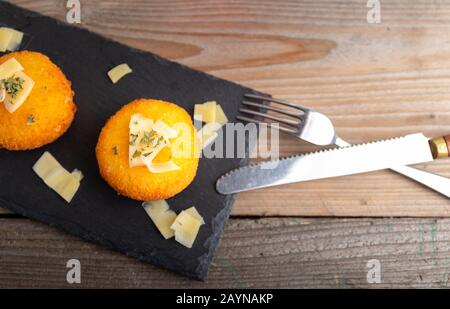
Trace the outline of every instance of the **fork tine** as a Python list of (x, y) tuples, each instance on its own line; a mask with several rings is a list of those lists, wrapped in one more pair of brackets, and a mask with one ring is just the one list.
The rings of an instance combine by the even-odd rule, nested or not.
[(299, 117), (303, 115), (304, 114), (290, 112), (285, 109), (283, 109), (277, 108), (269, 105), (259, 104), (261, 103), (256, 103), (244, 100), (243, 102), (242, 100), (242, 104), (250, 106), (255, 107), (262, 109), (270, 110), (276, 112), (289, 116), (294, 117)]
[(262, 96), (251, 94), (245, 94), (244, 97), (252, 99), (263, 100), (274, 102), (279, 104), (287, 106), (301, 110), (304, 112), (308, 111), (310, 109), (297, 105), (290, 103), (286, 101), (269, 97)]
[(296, 126), (300, 124), (299, 122), (293, 120), (280, 118), (280, 117), (275, 116), (264, 113), (258, 112), (253, 110), (242, 108), (238, 111), (248, 114), (258, 116), (269, 119), (274, 120), (287, 125)]
[(260, 121), (255, 119), (243, 116), (237, 116), (236, 118), (243, 121), (259, 124), (264, 124), (268, 126), (269, 127), (278, 129), (280, 131), (290, 134), (294, 134), (298, 131), (279, 126), (276, 126), (276, 127), (270, 123), (264, 122), (265, 121)]

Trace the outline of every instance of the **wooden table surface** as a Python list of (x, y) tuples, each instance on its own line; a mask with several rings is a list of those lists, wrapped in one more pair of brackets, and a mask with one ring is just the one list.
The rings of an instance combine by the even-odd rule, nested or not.
[[(381, 24), (367, 23), (367, 1), (311, 1), (227, 0), (178, 1), (116, 0), (94, 1), (81, 0), (81, 26), (129, 45), (153, 52), (184, 64), (306, 106), (314, 107), (330, 116), (341, 136), (350, 142), (359, 142), (421, 131), (430, 136), (450, 133), (450, 2), (386, 0), (381, 3)], [(140, 262), (0, 209), (0, 287), (74, 287), (66, 282), (66, 261), (77, 257), (82, 263), (82, 283), (76, 287), (346, 287), (447, 287), (450, 276), (450, 218), (450, 200), (388, 170), (373, 173), (278, 187), (239, 194), (207, 282), (195, 282)], [(16, 4), (65, 21), (66, 10), (63, 0), (13, 0)], [(315, 148), (282, 134), (280, 149), (282, 155), (304, 152)], [(377, 258), (381, 264), (382, 283), (373, 285), (367, 282), (367, 261)], [(450, 177), (450, 160), (418, 165), (424, 170)]]

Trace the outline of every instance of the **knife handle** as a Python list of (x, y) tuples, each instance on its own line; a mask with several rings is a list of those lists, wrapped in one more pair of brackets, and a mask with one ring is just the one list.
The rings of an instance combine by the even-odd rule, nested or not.
[(446, 135), (446, 136), (439, 137), (429, 140), (430, 147), (434, 158), (436, 159), (441, 158), (445, 158), (450, 156), (450, 135)]

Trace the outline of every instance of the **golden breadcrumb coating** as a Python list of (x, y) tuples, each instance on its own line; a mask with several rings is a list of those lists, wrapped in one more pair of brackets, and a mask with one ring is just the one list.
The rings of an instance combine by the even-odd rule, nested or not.
[[(130, 198), (143, 201), (167, 199), (184, 190), (194, 179), (198, 165), (200, 147), (198, 138), (190, 116), (184, 109), (172, 103), (158, 100), (146, 99), (138, 99), (124, 106), (114, 115), (108, 121), (101, 131), (96, 149), (96, 155), (101, 175), (111, 187), (119, 193)], [(129, 125), (131, 117), (135, 114), (140, 114), (155, 121), (159, 119), (178, 131), (178, 137), (170, 141), (170, 145), (162, 150), (153, 162), (165, 162), (172, 159), (181, 169), (157, 174), (151, 173), (146, 166), (129, 167)], [(185, 130), (179, 129), (185, 126)]]
[(0, 64), (11, 58), (16, 58), (24, 68), (24, 73), (34, 80), (35, 84), (30, 94), (21, 107), (20, 107), (13, 113), (9, 113), (1, 102), (0, 105), (0, 148), (5, 148), (9, 150), (25, 150), (34, 149), (50, 143), (57, 139), (67, 131), (73, 121), (76, 110), (76, 106), (73, 101), (74, 92), (72, 91), (70, 82), (58, 67), (46, 56), (38, 52), (24, 51), (13, 52), (0, 57)]

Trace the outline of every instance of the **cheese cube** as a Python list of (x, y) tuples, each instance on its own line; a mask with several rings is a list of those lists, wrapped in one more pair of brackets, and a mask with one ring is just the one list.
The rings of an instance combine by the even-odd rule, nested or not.
[(34, 165), (33, 168), (34, 172), (41, 178), (43, 179), (47, 178), (52, 171), (58, 169), (62, 168), (61, 164), (48, 152), (46, 151)]
[(192, 248), (194, 242), (198, 234), (199, 229), (202, 224), (201, 220), (195, 216), (192, 215), (185, 211), (182, 211), (176, 218), (171, 227), (171, 228), (175, 233), (175, 240), (181, 244), (188, 248)]
[(128, 66), (129, 65), (125, 63), (120, 65), (119, 65), (112, 69), (108, 72), (108, 76), (109, 76), (111, 80), (114, 84), (118, 82), (121, 78), (130, 73), (132, 73), (132, 69)]
[(63, 190), (68, 182), (71, 175), (68, 171), (61, 167), (62, 168), (57, 168), (51, 171), (48, 176), (44, 178), (44, 182), (51, 188), (57, 192), (59, 192)]
[(36, 173), (44, 182), (48, 186), (56, 192), (65, 200), (70, 203), (80, 186), (80, 181), (82, 177), (81, 171), (75, 170), (71, 173), (64, 169), (61, 165), (49, 152), (45, 152), (38, 161), (34, 164), (33, 169)]
[(155, 201), (147, 202), (143, 203), (143, 207), (157, 228), (165, 239), (169, 239), (175, 235), (175, 232), (170, 228), (177, 216), (175, 212), (169, 209), (169, 206), (165, 200), (161, 200), (159, 201)]
[(216, 102), (214, 101), (210, 101), (202, 104), (196, 104), (194, 107), (194, 119), (198, 121), (202, 121), (207, 123), (211, 122), (215, 122), (216, 116)]
[(5, 52), (10, 45), (11, 39), (12, 41), (13, 34), (12, 32), (8, 30), (8, 28), (3, 27), (1, 28), (0, 29), (0, 52)]
[(24, 33), (16, 30), (14, 29), (9, 29), (8, 27), (8, 29), (12, 34), (9, 45), (7, 46), (7, 50), (9, 51), (13, 51), (17, 50), (21, 43), (23, 39)]
[(23, 66), (14, 58), (11, 58), (6, 61), (0, 65), (0, 80), (5, 79), (6, 79), (12, 76), (16, 73), (24, 70)]
[(65, 186), (64, 186), (59, 190), (57, 190), (57, 193), (64, 199), (69, 203), (70, 203), (80, 186), (80, 182), (77, 177), (72, 174), (71, 174), (67, 177)]
[(204, 225), (205, 223), (203, 217), (202, 217), (194, 206), (191, 207), (183, 211), (187, 212), (190, 215), (198, 219), (201, 223), (201, 225)]
[(21, 71), (14, 73), (13, 78), (19, 78), (23, 80), (22, 89), (14, 96), (7, 93), (6, 97), (4, 101), (4, 105), (8, 112), (13, 113), (24, 103), (30, 94), (34, 86), (35, 82), (27, 75)]
[(216, 113), (215, 122), (220, 124), (222, 125), (226, 125), (224, 124), (228, 123), (228, 119), (224, 112), (222, 108), (218, 103), (216, 106)]

